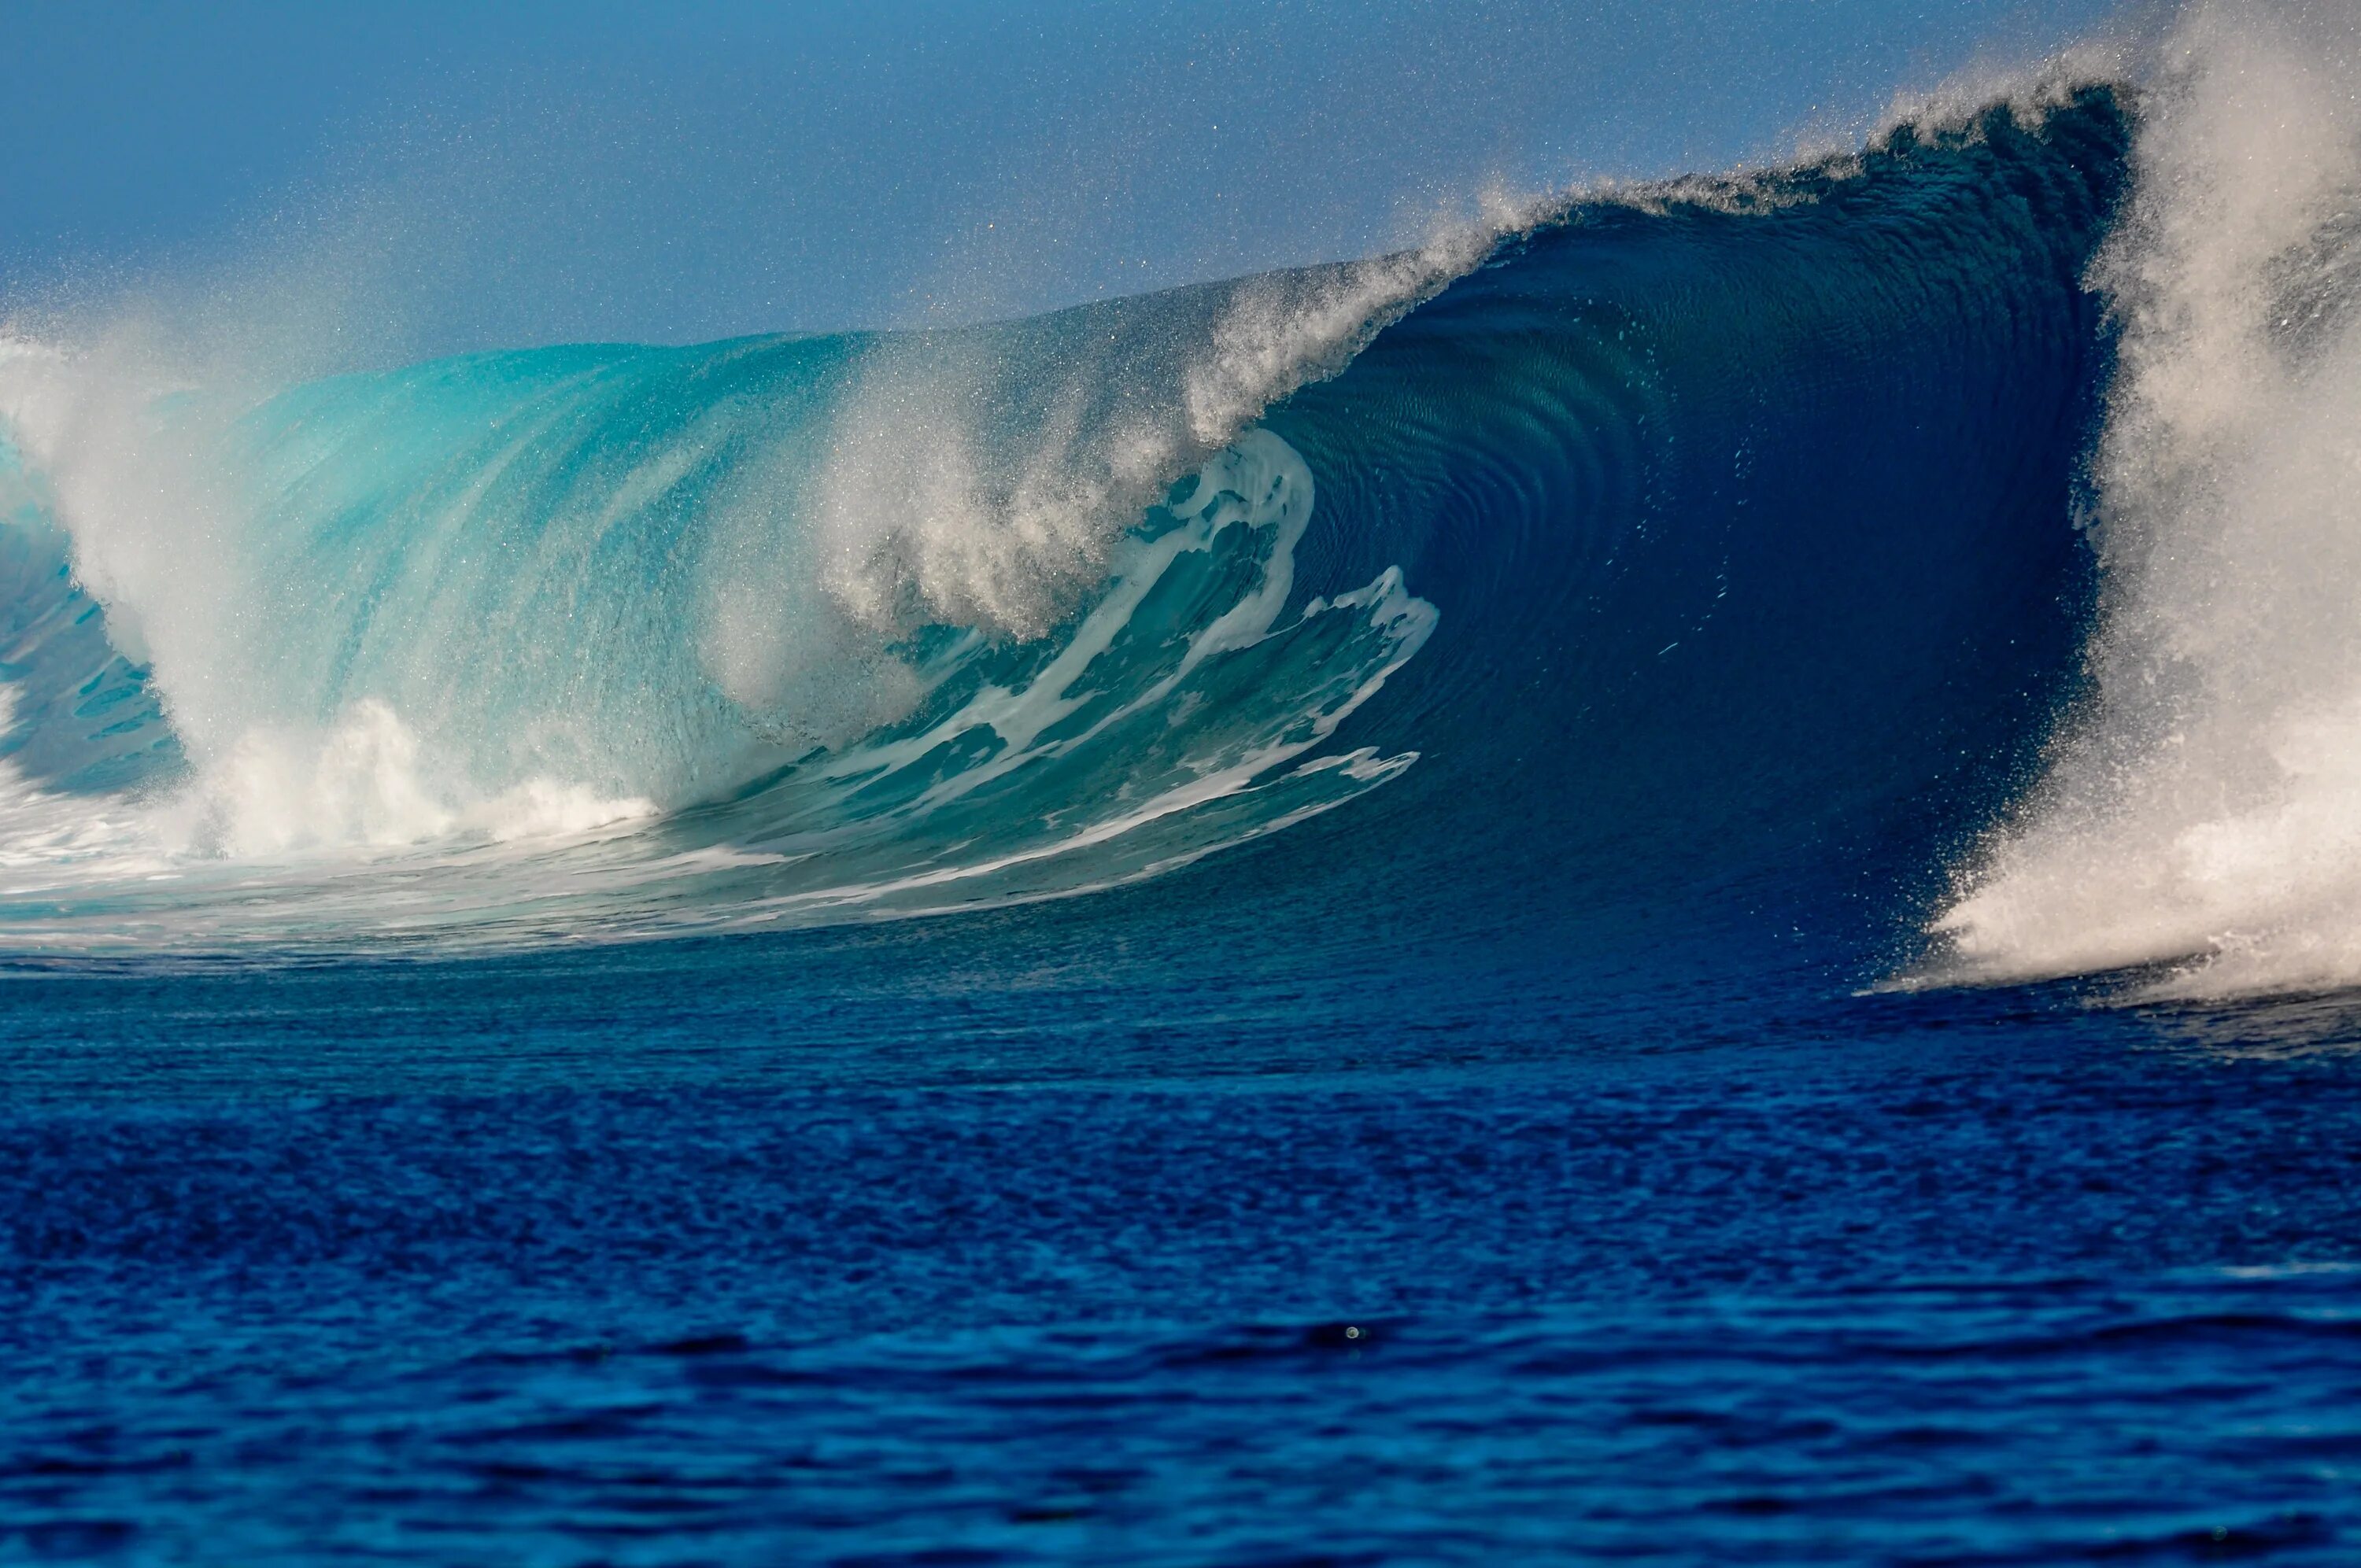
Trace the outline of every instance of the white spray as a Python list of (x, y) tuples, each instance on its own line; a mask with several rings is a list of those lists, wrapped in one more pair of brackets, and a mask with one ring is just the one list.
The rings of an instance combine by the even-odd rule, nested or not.
[(2122, 321), (2121, 357), (2098, 461), (2102, 620), (2091, 654), (2095, 694), (2019, 819), (1986, 849), (1937, 926), (1936, 979), (2014, 980), (2162, 963), (2169, 971), (2150, 992), (2205, 995), (2361, 982), (2361, 6), (2223, 2), (2194, 6), (2179, 20), (2141, 102), (2131, 208), (2095, 269)]

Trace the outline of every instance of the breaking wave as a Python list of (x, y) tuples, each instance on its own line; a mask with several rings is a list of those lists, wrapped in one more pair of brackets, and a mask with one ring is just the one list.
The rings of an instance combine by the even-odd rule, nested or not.
[(0, 823), (0, 945), (23, 953), (509, 943), (869, 918), (1072, 894), (1151, 877), (1257, 840), (1263, 878), (1366, 941), (1473, 941), (1555, 954), (1761, 948), (1801, 938), (1851, 981), (1924, 986), (2133, 970), (2147, 988), (2202, 994), (2361, 981), (2361, 132), (2343, 10), (2192, 8), (2150, 64), (2075, 69), (1913, 107), (1864, 149), (1791, 168), (1509, 205), (1418, 250), (955, 330), (523, 350), (258, 387), (124, 336), (0, 345), (0, 672), (7, 682)]

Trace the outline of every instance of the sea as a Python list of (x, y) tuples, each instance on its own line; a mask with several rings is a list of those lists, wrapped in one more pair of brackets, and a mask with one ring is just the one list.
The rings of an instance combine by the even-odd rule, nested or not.
[(2142, 49), (2086, 50), (1903, 103), (1870, 137), (1764, 167), (1498, 199), (1408, 249), (980, 324), (664, 345), (538, 345), (282, 382), (135, 330), (0, 343), (0, 1563), (164, 1564), (1857, 1564), (2361, 1563), (2361, 16), (2348, 5), (2187, 6)]

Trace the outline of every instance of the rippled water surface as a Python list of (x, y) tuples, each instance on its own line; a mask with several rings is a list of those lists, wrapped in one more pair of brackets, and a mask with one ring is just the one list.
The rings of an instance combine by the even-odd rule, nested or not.
[[(2212, 1016), (2090, 1011), (2070, 995), (1836, 1000), (1727, 1032), (1719, 993), (1625, 1024), (1536, 1023), (1554, 997), (1291, 981), (1163, 948), (1169, 988), (1108, 968), (1085, 903), (1034, 918), (446, 966), (205, 975), (10, 976), (0, 1198), (10, 1412), (0, 1444), (0, 1553), (71, 1562), (1794, 1562), (2348, 1561), (2360, 1547), (2361, 1078), (2335, 1008), (2287, 1005)], [(968, 984), (1016, 949), (1032, 962), (958, 1000), (909, 979), (919, 948)]]

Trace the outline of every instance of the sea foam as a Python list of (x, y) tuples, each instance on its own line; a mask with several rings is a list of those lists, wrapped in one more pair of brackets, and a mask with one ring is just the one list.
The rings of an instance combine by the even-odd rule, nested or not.
[(2093, 538), (2104, 580), (2101, 621), (2088, 652), (2093, 691), (2055, 745), (2047, 778), (1962, 875), (1957, 896), (1937, 923), (1937, 978), (2011, 980), (2164, 964), (2148, 992), (2201, 996), (2361, 981), (2361, 20), (2348, 5), (2264, 5), (2223, 0), (2182, 16), (2140, 98), (2133, 198), (2091, 280), (2113, 298), (2122, 334), (2097, 462)]

